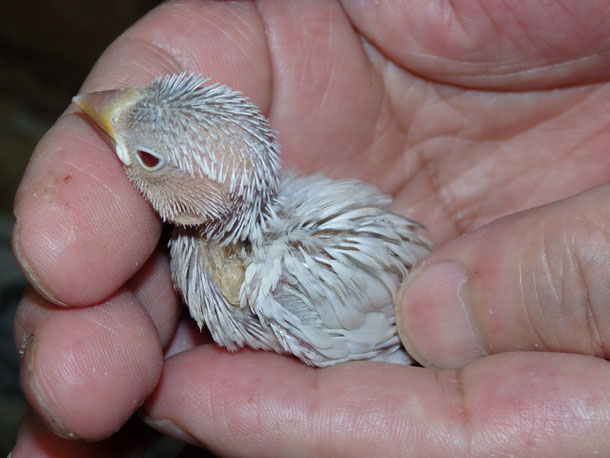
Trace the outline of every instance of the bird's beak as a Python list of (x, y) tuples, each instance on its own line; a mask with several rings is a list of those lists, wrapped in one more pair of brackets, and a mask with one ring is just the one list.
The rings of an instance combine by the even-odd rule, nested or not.
[(130, 165), (131, 161), (127, 154), (117, 133), (117, 126), (120, 121), (122, 112), (136, 102), (141, 97), (137, 88), (130, 88), (126, 89), (121, 89), (102, 91), (78, 95), (71, 100), (78, 105), (115, 143), (117, 154), (121, 160), (126, 165)]

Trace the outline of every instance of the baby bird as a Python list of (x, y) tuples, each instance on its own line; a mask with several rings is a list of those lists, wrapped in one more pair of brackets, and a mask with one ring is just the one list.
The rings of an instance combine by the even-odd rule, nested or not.
[(191, 73), (161, 76), (145, 87), (104, 91), (76, 96), (73, 101), (109, 136), (129, 178), (164, 221), (175, 225), (169, 244), (173, 282), (200, 328), (205, 324), (216, 343), (233, 351), (245, 346), (291, 354), (310, 365), (323, 367), (351, 360), (367, 359), (407, 364), (411, 362), (397, 336), (393, 306), (394, 294), (414, 264), (431, 250), (432, 244), (414, 232), (421, 224), (388, 208), (391, 199), (370, 185), (354, 180), (332, 180), (320, 175), (302, 177), (280, 168), (280, 147), (266, 117), (240, 93)]

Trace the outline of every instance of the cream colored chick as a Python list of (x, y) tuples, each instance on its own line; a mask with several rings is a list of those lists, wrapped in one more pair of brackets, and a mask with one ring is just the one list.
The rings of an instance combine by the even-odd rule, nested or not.
[(369, 359), (407, 364), (411, 361), (402, 347), (396, 332), (393, 304), (394, 294), (414, 264), (429, 252), (432, 244), (413, 231), (422, 227), (416, 221), (387, 208), (392, 200), (371, 186), (355, 180), (332, 180), (319, 175), (304, 177), (280, 170), (280, 148), (266, 118), (241, 94), (219, 84), (207, 85), (208, 80), (192, 74), (183, 73), (156, 78), (149, 86), (79, 95), (73, 99), (111, 139), (128, 176), (162, 218), (176, 226), (169, 242), (173, 282), (200, 328), (205, 324), (216, 342), (233, 351), (245, 346), (295, 355), (307, 364), (321, 367), (351, 360)]

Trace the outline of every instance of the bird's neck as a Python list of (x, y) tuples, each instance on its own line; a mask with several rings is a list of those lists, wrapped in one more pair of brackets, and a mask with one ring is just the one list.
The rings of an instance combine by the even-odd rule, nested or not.
[(253, 245), (259, 245), (263, 243), (263, 236), (269, 221), (275, 217), (274, 208), (278, 208), (278, 194), (280, 183), (283, 179), (283, 172), (280, 167), (279, 156), (279, 146), (273, 141), (265, 150), (264, 154), (254, 155), (242, 165), (241, 169), (250, 168), (249, 173), (241, 178), (231, 182), (230, 190), (225, 202), (229, 202), (222, 213), (216, 218), (208, 220), (199, 227), (202, 237), (212, 243), (219, 244), (224, 246), (241, 243), (249, 243)]
[(262, 243), (263, 239), (263, 235), (268, 220), (274, 213), (272, 207), (277, 198), (274, 196), (264, 200), (259, 200), (255, 203), (241, 201), (234, 205), (224, 218), (209, 221), (200, 226), (200, 232), (203, 237), (212, 243), (224, 246), (242, 243), (249, 243), (255, 245)]

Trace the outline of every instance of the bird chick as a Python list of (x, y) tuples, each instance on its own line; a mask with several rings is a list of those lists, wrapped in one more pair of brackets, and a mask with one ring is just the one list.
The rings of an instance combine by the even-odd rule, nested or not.
[(216, 342), (232, 351), (245, 346), (295, 355), (307, 364), (322, 367), (351, 360), (369, 359), (407, 364), (411, 362), (397, 335), (393, 306), (394, 295), (413, 265), (430, 251), (432, 244), (414, 232), (421, 224), (388, 208), (392, 200), (370, 185), (354, 180), (332, 180), (320, 175), (303, 177), (280, 168), (280, 148), (266, 118), (240, 93), (191, 73), (161, 76), (145, 87), (104, 91), (76, 96), (73, 101), (109, 136), (129, 178), (164, 220), (175, 225), (169, 244), (173, 282), (200, 328), (205, 324)]

